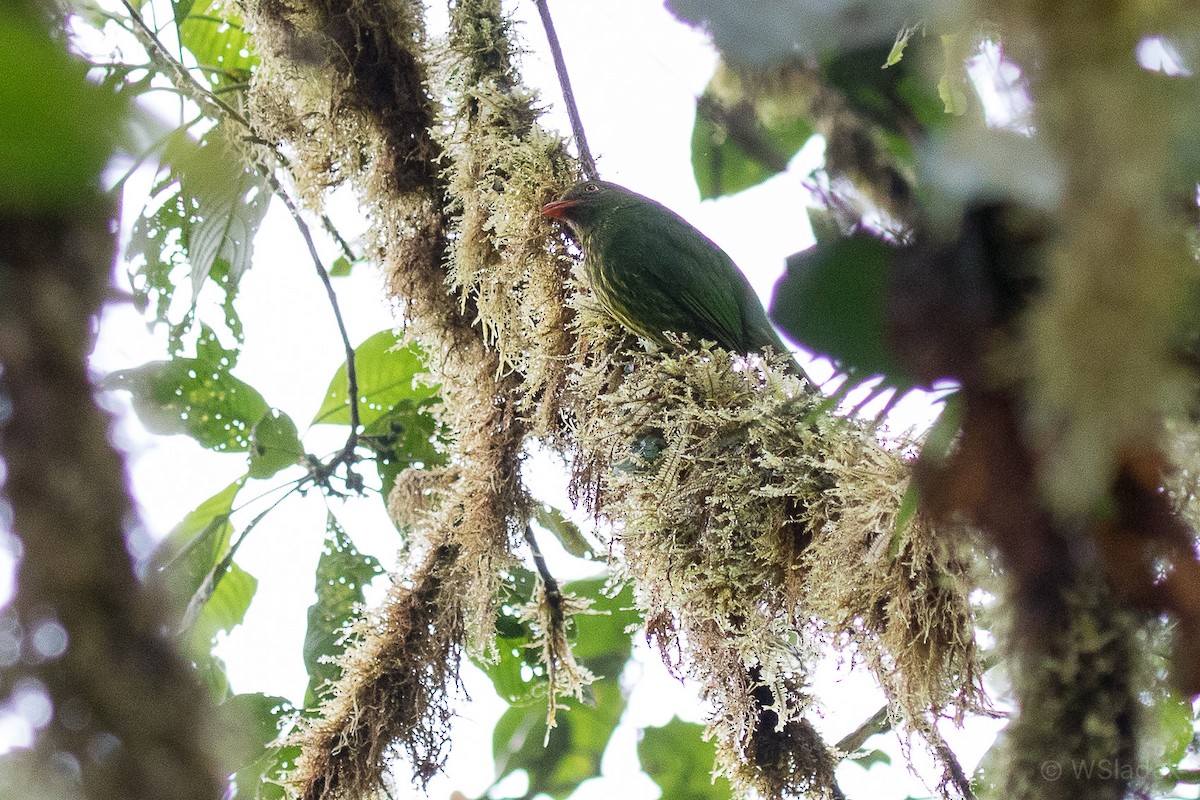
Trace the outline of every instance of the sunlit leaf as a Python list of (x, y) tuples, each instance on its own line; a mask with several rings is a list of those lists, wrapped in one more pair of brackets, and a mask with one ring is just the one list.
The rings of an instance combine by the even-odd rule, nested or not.
[(185, 624), (190, 622), (189, 636), (199, 647), (211, 643), (219, 632), (228, 632), (242, 623), (258, 586), (257, 579), (233, 562), (220, 578), (212, 583), (211, 591), (206, 591), (207, 585), (203, 583), (192, 600), (192, 606), (196, 611), (192, 620), (185, 619)]
[(364, 600), (363, 590), (383, 569), (378, 560), (371, 556), (360, 553), (337, 520), (330, 514), (327, 518), (327, 534), (322, 555), (316, 570), (316, 602), (308, 609), (308, 625), (303, 648), (304, 661), (309, 677), (305, 700), (306, 709), (312, 710), (316, 708), (326, 687), (341, 676), (341, 668), (331, 661), (345, 650), (343, 639), (347, 625), (357, 618), (357, 608)]
[(181, 44), (191, 52), (200, 67), (215, 85), (231, 83), (248, 83), (252, 71), (260, 61), (253, 51), (251, 36), (245, 31), (240, 17), (230, 11), (230, 5), (220, 0), (185, 0), (173, 3)]
[(720, 777), (714, 780), (711, 776), (715, 759), (715, 744), (703, 740), (704, 726), (674, 718), (664, 726), (645, 728), (638, 744), (638, 754), (643, 770), (662, 789), (662, 798), (687, 798), (691, 800), (724, 800), (732, 796), (732, 787), (726, 778)]
[[(366, 428), (392, 413), (402, 402), (419, 403), (436, 397), (440, 387), (422, 384), (416, 376), (426, 371), (420, 347), (414, 344), (397, 347), (397, 339), (391, 329), (372, 335), (355, 349), (355, 362), (358, 386), (360, 423)], [(313, 424), (349, 424), (351, 420), (348, 390), (347, 368), (344, 363), (335, 373), (326, 392), (325, 399), (313, 420)]]
[[(270, 197), (265, 179), (255, 170), (248, 167), (224, 125), (218, 123), (198, 140), (191, 137), (186, 126), (175, 131), (162, 143), (153, 144), (151, 155), (161, 159), (162, 170), (146, 210), (135, 219), (127, 250), (131, 287), (136, 302), (142, 310), (152, 306), (155, 320), (170, 325), (172, 352), (180, 352), (183, 334), (193, 325), (197, 299), (207, 284), (221, 292), (225, 323), (238, 341), (241, 337), (241, 324), (233, 304), (241, 277), (251, 264), (254, 237), (267, 210)], [(182, 285), (191, 285), (191, 299), (185, 304), (173, 304), (176, 289)], [(171, 309), (179, 307), (186, 309), (172, 318)]]
[(174, 527), (156, 549), (150, 561), (151, 574), (157, 575), (167, 590), (167, 595), (177, 618), (182, 616), (183, 611), (210, 572), (222, 561), (228, 551), (233, 530), (230, 520), (235, 499), (245, 482), (245, 478), (239, 478), (203, 502)]

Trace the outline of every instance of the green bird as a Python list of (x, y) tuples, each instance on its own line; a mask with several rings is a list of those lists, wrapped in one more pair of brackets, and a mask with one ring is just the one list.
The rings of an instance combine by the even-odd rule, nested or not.
[[(608, 313), (624, 327), (650, 341), (665, 345), (664, 331), (689, 335), (692, 341), (708, 340), (731, 352), (750, 354), (769, 346), (777, 353), (789, 352), (771, 325), (752, 287), (730, 257), (721, 248), (676, 213), (651, 199), (611, 182), (589, 180), (571, 187), (559, 199), (542, 207), (542, 214), (568, 224), (584, 253), (584, 269), (594, 294)], [(802, 369), (791, 360), (790, 371), (807, 379)]]

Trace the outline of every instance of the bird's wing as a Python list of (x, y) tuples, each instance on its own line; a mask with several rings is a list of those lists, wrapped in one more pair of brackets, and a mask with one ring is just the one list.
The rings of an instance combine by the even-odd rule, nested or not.
[(742, 308), (750, 287), (730, 257), (713, 242), (672, 211), (661, 205), (654, 205), (630, 210), (639, 216), (620, 226), (619, 245), (626, 258), (636, 260), (654, 294), (677, 306), (679, 313), (671, 315), (691, 321), (693, 329), (680, 331), (715, 342), (726, 349), (744, 352), (748, 343)]

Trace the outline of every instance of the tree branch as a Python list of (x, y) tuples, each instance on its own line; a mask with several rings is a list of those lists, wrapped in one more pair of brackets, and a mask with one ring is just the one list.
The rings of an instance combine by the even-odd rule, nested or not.
[(579, 153), (579, 158), (585, 177), (590, 180), (598, 179), (599, 175), (597, 167), (588, 145), (558, 38), (554, 27), (547, 0), (535, 0), (547, 37), (572, 129), (573, 134)]

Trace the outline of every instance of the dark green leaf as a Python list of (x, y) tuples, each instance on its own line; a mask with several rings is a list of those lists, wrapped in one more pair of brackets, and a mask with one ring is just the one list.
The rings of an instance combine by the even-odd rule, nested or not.
[(559, 800), (571, 794), (583, 781), (598, 776), (604, 751), (625, 707), (626, 701), (615, 678), (592, 684), (594, 702), (590, 704), (571, 704), (570, 710), (560, 707), (555, 728), (546, 743), (546, 708), (544, 700), (527, 705), (512, 705), (496, 724), (493, 734), (493, 748), (498, 775), (503, 776), (516, 769), (523, 769), (528, 774), (529, 788), (526, 798), (542, 793)]
[(542, 528), (553, 534), (567, 552), (579, 558), (593, 558), (595, 553), (590, 542), (575, 523), (565, 517), (562, 511), (548, 504), (543, 503), (538, 506), (534, 514), (533, 521)]
[(847, 760), (852, 762), (860, 766), (865, 769), (869, 769), (876, 764), (881, 764), (887, 766), (891, 764), (891, 758), (885, 751), (878, 749), (874, 749), (869, 751), (862, 751), (848, 756)]
[(384, 498), (389, 497), (396, 478), (402, 470), (415, 466), (425, 468), (445, 463), (446, 455), (436, 445), (441, 429), (435, 419), (424, 409), (433, 404), (434, 399), (417, 402), (402, 399), (396, 403), (391, 412), (374, 420), (364, 431), (360, 439), (362, 444), (370, 448), (375, 454), (375, 460), (381, 481), (381, 493)]
[[(366, 428), (392, 413), (403, 401), (418, 404), (436, 397), (440, 387), (422, 384), (415, 377), (425, 371), (423, 355), (419, 347), (413, 344), (397, 347), (397, 338), (390, 329), (373, 335), (355, 349), (355, 362), (358, 385), (360, 422)], [(312, 424), (349, 424), (351, 420), (346, 364), (342, 364), (335, 373), (326, 392), (325, 400), (315, 416)]]
[(821, 244), (788, 258), (786, 273), (775, 286), (769, 315), (789, 336), (809, 349), (829, 357), (854, 380), (861, 380), (882, 374), (886, 385), (903, 392), (915, 385), (891, 355), (885, 340), (885, 304), (889, 270), (895, 249), (876, 238), (863, 233), (826, 244)]
[(347, 625), (359, 617), (357, 606), (363, 602), (363, 588), (384, 571), (376, 558), (358, 552), (347, 534), (335, 518), (330, 514), (327, 518), (327, 535), (323, 551), (316, 570), (316, 601), (308, 610), (308, 626), (304, 644), (303, 655), (309, 678), (305, 701), (306, 708), (312, 711), (316, 708), (327, 685), (336, 681), (342, 675), (339, 665), (328, 662), (346, 649), (343, 639)]
[(250, 428), (267, 414), (269, 407), (259, 392), (228, 372), (236, 354), (220, 347), (211, 331), (206, 330), (198, 346), (196, 358), (182, 358), (148, 363), (139, 367), (117, 371), (105, 377), (101, 385), (106, 389), (120, 389), (132, 392), (133, 406), (143, 424), (153, 432), (163, 434), (189, 434), (205, 447), (220, 451), (246, 451), (250, 449)]
[(20, 5), (6, 8), (0, 19), (0, 207), (25, 211), (69, 207), (93, 195), (99, 187), (98, 175), (112, 153), (125, 111), (124, 99), (88, 81), (86, 64), (68, 54), (61, 37), (53, 40), (48, 34), (46, 19), (39, 12), (22, 13)]
[(235, 793), (228, 800), (281, 800), (287, 796), (279, 782), (293, 765), (300, 752), (298, 746), (281, 747), (276, 743), (282, 729), (295, 710), (287, 699), (256, 694), (244, 694), (231, 697), (220, 707), (231, 727), (242, 732), (232, 749), (241, 754), (235, 757), (238, 766), (234, 774)]
[(150, 561), (151, 574), (157, 574), (165, 587), (175, 619), (182, 618), (184, 611), (209, 574), (224, 558), (228, 551), (233, 530), (230, 519), (235, 498), (245, 482), (245, 478), (240, 478), (203, 502), (177, 525), (159, 545)]
[(537, 582), (532, 573), (522, 570), (511, 576), (498, 626), (499, 663), (479, 665), (489, 674), (500, 696), (513, 704), (496, 726), (493, 739), (497, 773), (502, 777), (514, 769), (526, 769), (530, 779), (529, 797), (542, 791), (557, 799), (568, 795), (581, 782), (598, 774), (600, 760), (626, 703), (619, 686), (619, 676), (632, 651), (632, 633), (626, 630), (641, 620), (632, 608), (632, 592), (628, 587), (612, 598), (602, 593), (607, 583), (601, 578), (566, 583), (562, 591), (575, 596), (592, 598), (594, 614), (580, 614), (573, 617), (571, 633), (575, 658), (600, 678), (590, 687), (591, 695), (586, 703), (569, 703), (569, 710), (560, 709), (547, 747), (543, 747), (546, 731), (546, 675), (536, 652), (528, 647), (532, 636), (515, 611), (518, 606), (528, 601)]
[[(759, 183), (785, 169), (789, 160), (815, 132), (806, 108), (795, 102), (781, 102), (760, 87), (754, 96), (746, 95), (745, 87), (721, 64), (698, 103), (690, 145), (694, 177), (703, 199), (736, 193)], [(788, 114), (781, 109), (796, 109)]]
[(489, 676), (498, 695), (509, 704), (527, 704), (538, 696), (545, 697), (547, 679), (539, 658), (538, 651), (530, 647), (533, 637), (527, 623), (521, 619), (519, 609), (530, 601), (536, 585), (536, 578), (530, 570), (517, 569), (505, 575), (501, 607), (497, 620), (497, 633), (495, 644), (498, 657), (493, 663), (476, 660), (475, 664)]
[(234, 776), (237, 791), (229, 800), (284, 800), (292, 795), (284, 787), (284, 782), (288, 774), (294, 771), (302, 749), (297, 745), (268, 747), (258, 759), (237, 771)]
[(714, 780), (711, 776), (715, 758), (715, 747), (712, 742), (703, 740), (704, 726), (674, 718), (664, 726), (644, 729), (638, 745), (638, 755), (643, 769), (661, 788), (663, 798), (686, 798), (690, 800), (724, 800), (732, 796), (732, 786), (723, 776)]
[[(948, 124), (948, 119), (929, 79), (921, 68), (923, 52), (918, 52), (885, 68), (892, 54), (887, 46), (881, 44), (875, 47), (839, 53), (826, 60), (821, 67), (821, 74), (828, 85), (839, 90), (850, 108), (873, 124), (881, 139), (893, 156), (909, 168), (915, 167), (911, 136), (922, 129), (944, 129)], [(922, 51), (927, 47), (924, 39), (909, 46)]]
[(277, 409), (271, 409), (253, 427), (250, 434), (251, 441), (248, 473), (250, 477), (260, 479), (270, 477), (286, 467), (302, 462), (305, 456), (295, 423), (287, 414)]

